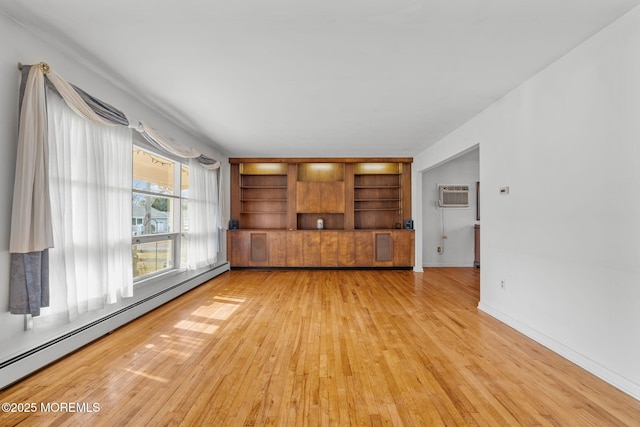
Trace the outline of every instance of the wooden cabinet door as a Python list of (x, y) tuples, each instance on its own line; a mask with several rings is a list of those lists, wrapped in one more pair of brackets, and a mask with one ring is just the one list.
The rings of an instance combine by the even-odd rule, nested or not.
[(250, 242), (250, 236), (248, 232), (237, 230), (227, 231), (227, 245), (228, 261), (232, 267), (244, 267), (249, 266)]
[(267, 266), (269, 259), (269, 253), (267, 240), (268, 234), (265, 232), (249, 232), (250, 245), (250, 249), (249, 266)]
[(374, 233), (370, 231), (356, 231), (354, 234), (355, 258), (356, 267), (371, 267), (374, 263)]
[(304, 245), (303, 231), (287, 231), (286, 234), (286, 244), (287, 248), (286, 255), (286, 265), (289, 267), (301, 267), (305, 266), (304, 261), (303, 251)]
[(345, 183), (341, 181), (337, 182), (322, 182), (321, 188), (322, 200), (322, 212), (329, 213), (345, 213)]
[(393, 265), (397, 267), (412, 267), (414, 264), (414, 232), (410, 230), (403, 231), (394, 231), (394, 250)]
[(304, 244), (302, 252), (303, 252), (303, 265), (306, 267), (317, 267), (322, 265), (321, 260), (321, 231), (303, 231), (303, 238)]
[(322, 206), (322, 195), (321, 191), (322, 189), (321, 182), (297, 182), (296, 207), (296, 211), (299, 213), (320, 213)]
[(338, 267), (338, 241), (339, 232), (335, 231), (322, 231), (318, 233), (321, 235), (320, 250), (320, 262), (322, 267)]
[(346, 231), (338, 233), (338, 246), (337, 250), (338, 256), (337, 262), (339, 267), (356, 267), (356, 256), (355, 233), (353, 232)]
[(388, 267), (393, 266), (394, 248), (394, 236), (393, 232), (390, 231), (386, 232), (374, 232), (374, 257), (373, 266), (381, 266)]
[(344, 182), (313, 182), (301, 181), (297, 182), (296, 205), (296, 209), (298, 213), (344, 213), (345, 209), (345, 187)]
[(227, 233), (227, 243), (228, 261), (232, 267), (259, 267), (266, 266), (283, 267), (287, 266), (287, 248), (288, 244), (286, 231), (267, 231), (245, 230), (234, 230)]
[[(407, 230), (391, 230), (387, 231), (355, 231), (353, 241), (354, 248), (351, 252), (354, 259), (354, 266), (361, 267), (412, 267), (414, 259), (414, 232)], [(342, 258), (348, 259), (348, 253), (349, 249), (346, 243), (341, 242), (339, 250)], [(352, 266), (342, 261), (341, 266)]]
[(268, 234), (269, 266), (278, 267), (287, 267), (287, 246), (286, 231), (269, 231)]

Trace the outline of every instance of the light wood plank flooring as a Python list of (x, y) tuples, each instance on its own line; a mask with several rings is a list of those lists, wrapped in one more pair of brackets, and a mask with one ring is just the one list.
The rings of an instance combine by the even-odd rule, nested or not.
[(640, 403), (475, 308), (479, 299), (478, 270), (467, 268), (431, 268), (420, 274), (409, 271), (230, 271), (1, 392), (0, 402), (28, 403), (67, 402), (98, 403), (99, 413), (0, 413), (0, 425), (162, 426), (169, 425), (243, 426), (247, 425), (328, 426), (445, 426), (468, 425), (495, 426), (539, 425), (570, 426), (640, 426)]

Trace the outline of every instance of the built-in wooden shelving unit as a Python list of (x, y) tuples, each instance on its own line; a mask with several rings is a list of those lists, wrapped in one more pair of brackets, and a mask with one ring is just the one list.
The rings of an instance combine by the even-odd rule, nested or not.
[[(413, 265), (413, 231), (404, 229), (404, 221), (411, 216), (411, 159), (365, 159), (361, 158), (297, 159), (231, 159), (231, 218), (238, 221), (239, 228), (228, 233), (229, 260), (232, 266), (333, 267), (384, 266), (389, 267), (409, 267)], [(317, 230), (318, 219), (322, 219), (323, 229)]]

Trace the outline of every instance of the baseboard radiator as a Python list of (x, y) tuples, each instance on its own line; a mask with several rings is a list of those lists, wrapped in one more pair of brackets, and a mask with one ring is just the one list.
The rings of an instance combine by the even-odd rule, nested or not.
[(65, 356), (162, 305), (215, 277), (229, 270), (229, 263), (225, 263), (167, 288), (81, 327), (5, 361), (0, 364), (0, 391), (6, 387)]

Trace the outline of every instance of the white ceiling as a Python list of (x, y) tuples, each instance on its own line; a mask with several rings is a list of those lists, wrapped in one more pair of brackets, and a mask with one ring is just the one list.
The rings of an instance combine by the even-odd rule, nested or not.
[(103, 70), (105, 75), (202, 139), (231, 156), (272, 157), (413, 156), (463, 124), (525, 80), (640, 3), (640, 0), (237, 0), (111, 0), (105, 1), (69, 0), (0, 0), (0, 8), (95, 70)]

